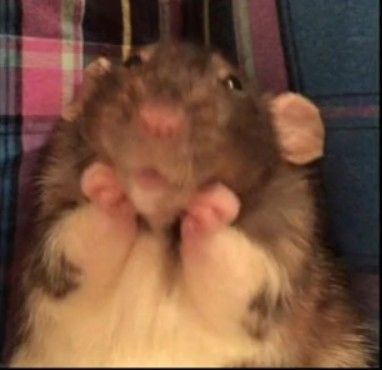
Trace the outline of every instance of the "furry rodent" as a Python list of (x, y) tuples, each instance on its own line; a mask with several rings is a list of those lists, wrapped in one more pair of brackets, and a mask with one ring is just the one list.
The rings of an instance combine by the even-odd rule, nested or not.
[[(321, 247), (316, 232), (317, 220), (314, 200), (304, 165), (317, 157), (322, 131), (319, 125), (309, 125), (309, 115), (305, 126), (296, 126), (293, 117), (283, 123), (292, 131), (286, 132), (272, 109), (270, 101), (254, 91), (238, 72), (216, 53), (182, 43), (149, 47), (135, 51), (125, 65), (115, 66), (103, 58), (89, 67), (80, 93), (65, 113), (52, 140), (41, 174), (39, 217), (40, 228), (25, 279), (27, 295), (18, 346), (11, 365), (180, 366), (366, 366), (369, 359), (364, 324), (352, 304), (328, 252)], [(191, 244), (181, 239), (178, 243), (179, 256), (168, 246), (172, 225), (181, 220), (193, 195), (202, 187), (216, 182), (223, 183), (239, 198), (240, 212), (232, 224)], [(105, 219), (88, 201), (81, 190), (81, 173), (95, 160), (111, 166), (136, 209), (150, 227), (138, 230), (136, 240), (126, 243), (124, 229), (105, 226)], [(154, 175), (155, 194), (140, 185), (141, 173)], [(95, 258), (92, 266), (85, 256)]]

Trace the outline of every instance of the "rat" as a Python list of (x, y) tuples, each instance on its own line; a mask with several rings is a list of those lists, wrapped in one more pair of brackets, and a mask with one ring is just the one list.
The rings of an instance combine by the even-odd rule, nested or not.
[(217, 52), (185, 43), (168, 43), (133, 49), (129, 58), (121, 66), (101, 57), (86, 68), (82, 88), (57, 125), (40, 170), (36, 235), (23, 278), (24, 296), (10, 366), (214, 366), (248, 367), (339, 366), (366, 367), (370, 358), (366, 325), (353, 304), (330, 253), (320, 243), (317, 233), (317, 214), (306, 165), (323, 154), (324, 128), (318, 109), (305, 97), (292, 93), (270, 96), (259, 93), (242, 74)]

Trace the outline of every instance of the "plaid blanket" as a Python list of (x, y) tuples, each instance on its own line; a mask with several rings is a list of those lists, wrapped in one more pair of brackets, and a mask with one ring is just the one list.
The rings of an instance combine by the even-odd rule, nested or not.
[(378, 0), (349, 1), (321, 0), (170, 0), (0, 0), (0, 297), (0, 341), (4, 341), (6, 314), (13, 315), (8, 309), (13, 284), (18, 278), (17, 264), (23, 253), (30, 234), (31, 205), (33, 201), (31, 190), (31, 176), (39, 152), (63, 107), (72, 97), (75, 87), (81, 80), (83, 67), (99, 54), (118, 59), (126, 54), (131, 46), (154, 42), (161, 38), (175, 37), (210, 44), (217, 47), (233, 62), (237, 64), (263, 88), (275, 92), (290, 90), (305, 94), (321, 107), (327, 127), (326, 157), (322, 164), (324, 184), (328, 202), (332, 238), (348, 265), (354, 279), (354, 290), (370, 318), (374, 320), (376, 331), (379, 308), (379, 261), (378, 153), (379, 119)]

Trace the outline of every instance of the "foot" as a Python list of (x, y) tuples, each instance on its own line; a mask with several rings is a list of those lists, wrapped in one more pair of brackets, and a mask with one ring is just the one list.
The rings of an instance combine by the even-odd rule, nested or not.
[(183, 241), (200, 237), (214, 232), (231, 224), (238, 217), (240, 206), (240, 202), (237, 196), (227, 187), (219, 182), (203, 189), (193, 197), (187, 210), (187, 214), (183, 220), (181, 228), (182, 236)]

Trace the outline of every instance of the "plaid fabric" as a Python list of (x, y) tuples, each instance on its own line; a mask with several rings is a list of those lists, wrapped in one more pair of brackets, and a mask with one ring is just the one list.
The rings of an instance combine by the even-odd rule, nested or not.
[(155, 42), (160, 38), (177, 37), (216, 46), (232, 61), (237, 64), (263, 88), (276, 92), (291, 90), (306, 94), (321, 107), (328, 131), (326, 155), (323, 165), (324, 182), (331, 216), (332, 237), (347, 262), (354, 278), (354, 289), (369, 316), (377, 322), (379, 310), (379, 271), (378, 144), (379, 124), (378, 1), (292, 0), (85, 0), (0, 0), (0, 289), (0, 341), (4, 342), (6, 314), (12, 315), (9, 305), (13, 281), (18, 279), (17, 263), (24, 252), (30, 233), (31, 206), (33, 199), (30, 183), (38, 154), (63, 107), (71, 98), (76, 86), (81, 80), (83, 67), (99, 54), (118, 59), (125, 55), (131, 46)]

